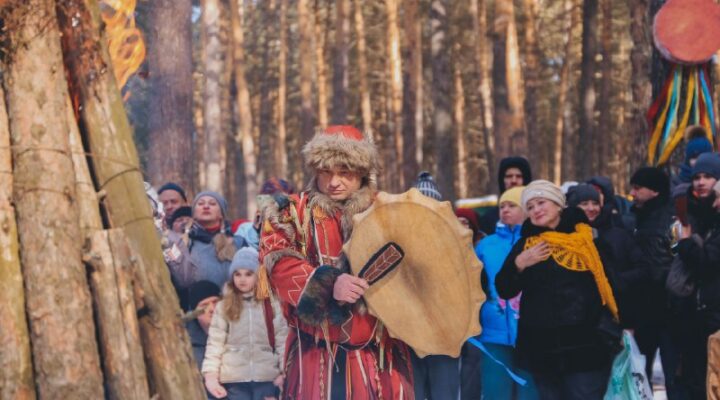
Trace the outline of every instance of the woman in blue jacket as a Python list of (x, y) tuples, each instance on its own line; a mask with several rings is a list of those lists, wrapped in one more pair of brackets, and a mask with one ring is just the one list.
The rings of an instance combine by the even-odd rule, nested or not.
[[(537, 399), (538, 395), (528, 373), (517, 368), (513, 356), (519, 313), (520, 295), (508, 301), (500, 298), (495, 286), (495, 279), (512, 247), (520, 238), (520, 230), (525, 217), (521, 204), (521, 196), (524, 186), (506, 190), (499, 200), (499, 209), (500, 219), (493, 234), (480, 241), (475, 250), (478, 257), (485, 265), (482, 273), (483, 285), (487, 298), (481, 309), (482, 334), (478, 338), (483, 345), (484, 349), (481, 365), (482, 394), (484, 399)], [(505, 367), (528, 381), (524, 386), (517, 384), (510, 375)]]

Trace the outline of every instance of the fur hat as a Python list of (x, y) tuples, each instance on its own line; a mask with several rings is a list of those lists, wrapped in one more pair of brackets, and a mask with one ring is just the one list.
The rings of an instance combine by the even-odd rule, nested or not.
[(537, 198), (543, 198), (551, 201), (557, 204), (561, 207), (565, 208), (566, 199), (560, 187), (546, 180), (536, 180), (532, 182), (523, 190), (521, 198), (522, 207), (527, 213), (527, 203), (531, 200)]
[(692, 175), (693, 177), (700, 173), (704, 173), (715, 178), (716, 179), (720, 179), (720, 155), (716, 153), (702, 153), (698, 158), (692, 170)]
[(432, 176), (429, 172), (423, 170), (418, 176), (417, 180), (414, 185), (422, 194), (426, 196), (434, 199), (438, 201), (442, 201), (442, 195), (439, 191), (439, 189)]
[(647, 188), (658, 193), (660, 196), (665, 197), (669, 196), (670, 192), (670, 181), (668, 176), (662, 169), (655, 167), (640, 167), (632, 176), (630, 182), (631, 184)]
[(509, 168), (515, 168), (519, 169), (523, 176), (523, 185), (529, 184), (532, 180), (532, 173), (530, 165), (526, 158), (518, 156), (509, 157), (503, 158), (500, 162), (498, 170), (498, 185), (500, 193), (503, 193), (506, 189), (504, 181), (505, 174)]
[(377, 174), (379, 170), (379, 157), (377, 149), (370, 135), (364, 134), (354, 127), (345, 125), (330, 126), (319, 132), (303, 147), (302, 152), (307, 167), (314, 170), (325, 168), (344, 167), (359, 173), (366, 178), (369, 185), (375, 187)]
[(498, 206), (505, 202), (512, 202), (518, 206), (522, 205), (521, 201), (522, 193), (526, 186), (518, 186), (507, 190), (502, 194), (498, 201)]
[(259, 252), (252, 247), (243, 247), (236, 252), (230, 265), (228, 271), (228, 279), (232, 279), (234, 272), (239, 269), (246, 269), (257, 273), (260, 264), (259, 261)]

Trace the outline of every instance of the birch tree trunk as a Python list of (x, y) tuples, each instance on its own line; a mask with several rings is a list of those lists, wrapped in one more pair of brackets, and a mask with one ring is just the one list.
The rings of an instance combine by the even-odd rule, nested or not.
[(363, 0), (355, 0), (354, 5), (354, 18), (357, 40), (357, 56), (361, 110), (363, 129), (369, 135), (372, 129), (372, 112), (370, 98), (370, 91), (368, 83), (368, 78), (367, 47), (365, 35), (365, 26), (362, 6)]
[(404, 147), (403, 170), (405, 181), (409, 183), (413, 181), (423, 161), (423, 117), (422, 52), (422, 29), (418, 12), (419, 0), (409, 0), (404, 3), (404, 16), (405, 52), (403, 94), (403, 115)]
[(495, 158), (495, 140), (493, 130), (494, 126), (493, 121), (493, 103), (490, 66), (490, 55), (487, 36), (487, 6), (484, 0), (471, 0), (470, 7), (471, 16), (473, 23), (473, 35), (475, 42), (475, 61), (478, 86), (480, 109), (482, 125), (484, 155), (487, 163), (488, 173), (489, 177), (487, 191), (488, 193), (492, 192), (497, 168)]
[(449, 0), (433, 0), (431, 4), (431, 36), (432, 78), (433, 123), (435, 146), (438, 150), (436, 158), (436, 175), (439, 189), (445, 200), (455, 200), (453, 167), (455, 164), (455, 152), (453, 148), (453, 135), (452, 126), (453, 122), (451, 93), (452, 89), (452, 75), (448, 35), (449, 27)]
[(13, 196), (16, 206), (21, 259), (25, 285), (26, 305), (30, 328), (37, 395), (44, 399), (103, 398), (103, 380), (95, 337), (95, 328), (85, 269), (81, 259), (80, 232), (77, 209), (74, 205), (76, 195), (72, 157), (70, 153), (67, 113), (67, 93), (54, 0), (30, 0), (16, 3), (13, 14), (6, 21), (12, 54), (8, 67), (6, 84), (13, 162)]
[(150, 3), (147, 61), (150, 81), (149, 122), (149, 141), (148, 174), (153, 185), (159, 185), (169, 181), (178, 183), (192, 193), (194, 170), (193, 130), (193, 70), (191, 23), (192, 4), (188, 1), (157, 0)]
[(328, 127), (328, 105), (327, 82), (327, 66), (325, 58), (326, 31), (326, 17), (323, 16), (324, 12), (321, 0), (315, 0), (314, 13), (315, 18), (314, 23), (315, 54), (317, 91), (318, 107), (318, 123), (321, 128)]
[(393, 138), (395, 158), (393, 164), (395, 171), (395, 189), (400, 190), (405, 189), (405, 177), (401, 170), (404, 163), (404, 152), (402, 123), (403, 119), (402, 110), (403, 99), (402, 64), (400, 52), (400, 37), (398, 23), (398, 0), (385, 0), (385, 7), (387, 18), (387, 55), (390, 83), (390, 112), (388, 116), (389, 127)]
[[(151, 211), (146, 197), (132, 134), (114, 78), (108, 67), (109, 59), (100, 30), (99, 14), (96, 0), (65, 0), (62, 7), (58, 7), (64, 42), (64, 55), (72, 90), (72, 97), (77, 99), (83, 107), (79, 110), (87, 151), (92, 154), (92, 172), (97, 184), (106, 193), (103, 203), (110, 227), (124, 228), (134, 254), (143, 265), (137, 268), (138, 278), (143, 294), (143, 306), (139, 314), (140, 332), (148, 369), (151, 394), (156, 394), (163, 399), (188, 398), (205, 399), (205, 391), (194, 362), (186, 331), (180, 320), (179, 303), (160, 249), (160, 244), (151, 216)], [(87, 366), (80, 363), (83, 375), (87, 375)], [(103, 398), (96, 395), (81, 398)]]
[(335, 23), (335, 38), (333, 51), (334, 55), (333, 70), (333, 79), (332, 124), (347, 124), (347, 92), (349, 84), (348, 71), (349, 67), (348, 62), (348, 56), (349, 48), (348, 44), (350, 32), (350, 0), (337, 0), (335, 3), (336, 16)]
[(0, 398), (10, 400), (30, 400), (36, 397), (33, 375), (31, 353), (25, 306), (25, 295), (20, 261), (18, 237), (15, 209), (12, 202), (13, 193), (13, 172), (9, 124), (5, 104), (5, 93), (0, 85), (0, 228), (0, 287), (0, 322), (0, 392)]

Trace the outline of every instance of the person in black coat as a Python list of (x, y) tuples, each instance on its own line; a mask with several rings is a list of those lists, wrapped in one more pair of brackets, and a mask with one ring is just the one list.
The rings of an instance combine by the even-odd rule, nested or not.
[[(520, 186), (525, 186), (532, 181), (532, 174), (529, 162), (523, 157), (516, 156), (503, 158), (500, 162), (497, 176), (498, 182), (499, 193), (498, 197), (502, 195), (505, 191), (513, 187)], [(486, 235), (490, 235), (495, 233), (495, 228), (499, 219), (499, 207), (496, 206), (487, 211), (479, 220), (479, 225), (480, 231)]]
[(644, 167), (637, 170), (631, 178), (631, 194), (634, 203), (632, 209), (636, 219), (633, 235), (646, 261), (650, 267), (647, 279), (636, 287), (636, 307), (644, 311), (640, 316), (634, 334), (639, 350), (646, 358), (646, 372), (648, 379), (652, 380), (653, 365), (656, 354), (659, 348), (667, 394), (669, 400), (684, 398), (686, 390), (682, 382), (681, 351), (686, 337), (683, 326), (686, 322), (681, 301), (669, 295), (666, 289), (666, 282), (669, 270), (673, 260), (671, 227), (674, 221), (674, 211), (670, 203), (670, 179), (664, 171), (655, 167)]
[[(614, 304), (614, 300), (601, 297), (597, 277), (589, 270), (571, 270), (560, 265), (551, 254), (550, 246), (544, 241), (525, 249), (528, 240), (545, 232), (575, 233), (579, 228), (579, 224), (587, 224), (588, 220), (580, 209), (574, 208), (563, 209), (566, 200), (559, 187), (547, 181), (534, 181), (523, 191), (522, 202), (529, 218), (522, 226), (520, 239), (512, 249), (496, 279), (496, 287), (501, 298), (510, 299), (522, 292), (516, 349), (520, 364), (533, 374), (541, 399), (569, 400), (574, 399), (590, 400), (602, 399), (606, 391), (611, 363), (615, 353), (598, 327), (609, 311), (602, 303)], [(607, 283), (604, 272), (600, 273)]]
[(583, 210), (591, 226), (596, 230), (596, 245), (606, 269), (611, 276), (620, 313), (620, 321), (623, 328), (630, 329), (636, 328), (645, 310), (638, 306), (643, 302), (638, 297), (637, 287), (648, 279), (650, 266), (645, 261), (643, 254), (630, 232), (623, 228), (623, 223), (613, 207), (608, 207), (604, 200), (609, 198), (612, 202), (613, 197), (601, 196), (593, 185), (581, 184), (571, 188), (567, 194), (568, 202), (568, 207), (577, 207)]
[(699, 157), (692, 170), (692, 183), (687, 192), (687, 224), (682, 227), (677, 252), (685, 268), (690, 271), (696, 284), (696, 292), (685, 300), (690, 303), (686, 313), (692, 316), (688, 324), (686, 344), (683, 348), (683, 377), (690, 392), (690, 398), (705, 398), (707, 366), (707, 343), (709, 335), (720, 329), (720, 216), (717, 212), (720, 208), (718, 177), (720, 179), (720, 156), (713, 153), (704, 153)]

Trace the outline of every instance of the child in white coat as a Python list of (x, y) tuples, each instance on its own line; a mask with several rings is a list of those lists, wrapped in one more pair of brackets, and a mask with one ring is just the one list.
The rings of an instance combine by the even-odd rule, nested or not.
[(258, 252), (250, 247), (244, 247), (237, 251), (229, 268), (229, 279), (223, 290), (223, 299), (217, 304), (208, 334), (208, 339), (205, 357), (202, 367), (206, 388), (213, 397), (231, 400), (260, 400), (274, 399), (284, 380), (282, 364), (287, 333), (287, 325), (279, 307), (278, 302), (257, 289)]

